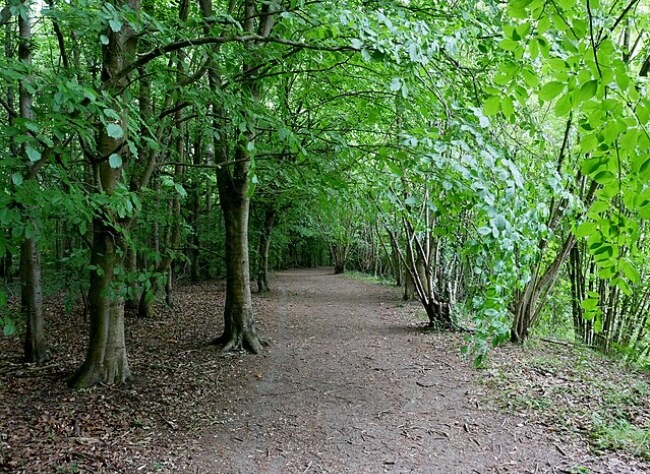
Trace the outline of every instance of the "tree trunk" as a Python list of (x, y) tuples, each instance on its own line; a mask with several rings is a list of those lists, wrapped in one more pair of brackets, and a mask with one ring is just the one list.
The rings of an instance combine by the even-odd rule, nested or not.
[[(139, 312), (139, 316), (145, 318), (150, 318), (154, 316), (154, 304), (162, 286), (165, 290), (166, 301), (169, 307), (172, 307), (171, 274), (171, 268), (173, 261), (173, 257), (172, 250), (180, 245), (181, 231), (180, 225), (181, 215), (180, 198), (176, 194), (170, 206), (170, 211), (172, 215), (172, 222), (166, 232), (164, 245), (167, 247), (166, 253), (154, 270), (154, 274), (150, 280), (148, 285), (142, 292), (140, 299)], [(177, 165), (176, 170), (175, 177), (180, 178), (182, 173), (181, 168), (183, 167)], [(161, 286), (161, 276), (165, 274), (165, 283)]]
[(334, 244), (331, 251), (334, 264), (334, 274), (341, 274), (345, 273), (347, 264), (348, 256), (348, 246), (343, 244)]
[(109, 226), (101, 219), (95, 218), (93, 224), (93, 238), (90, 263), (95, 268), (91, 271), (89, 297), (90, 321), (90, 334), (89, 343), (84, 363), (69, 381), (69, 385), (74, 388), (90, 387), (99, 383), (111, 385), (125, 383), (130, 377), (124, 334), (124, 300), (117, 295), (113, 286), (113, 276), (115, 268), (124, 264), (119, 254), (119, 241), (115, 229)]
[(191, 211), (192, 233), (190, 236), (190, 242), (191, 246), (190, 251), (190, 277), (192, 282), (195, 283), (199, 282), (201, 278), (200, 263), (200, 250), (199, 252), (200, 242), (199, 226), (200, 218), (200, 198), (198, 189), (194, 189), (191, 196)]
[(270, 244), (275, 218), (276, 210), (271, 206), (265, 208), (264, 226), (260, 235), (258, 259), (258, 267), (257, 278), (258, 292), (266, 292), (270, 291), (268, 280), (268, 267)]
[(248, 245), (248, 225), (249, 205), (250, 201), (245, 192), (232, 193), (222, 184), (224, 180), (219, 180), (220, 199), (225, 221), (226, 245), (225, 259), (226, 267), (226, 298), (224, 312), (224, 333), (212, 342), (220, 347), (221, 352), (233, 350), (246, 350), (256, 354), (260, 352), (262, 344), (257, 334), (253, 314), (250, 283)]
[(572, 248), (574, 247), (576, 240), (574, 235), (570, 235), (565, 241), (552, 263), (545, 269), (544, 273), (540, 276), (536, 273), (531, 280), (526, 286), (514, 303), (514, 317), (511, 329), (511, 338), (512, 342), (521, 343), (527, 339), (531, 328), (537, 323), (547, 296), (553, 287), (559, 275), (562, 266), (569, 256)]
[[(222, 352), (232, 350), (247, 350), (254, 353), (259, 353), (263, 344), (257, 334), (252, 309), (248, 247), (248, 224), (250, 200), (248, 183), (251, 162), (247, 146), (255, 139), (250, 127), (248, 134), (240, 136), (240, 131), (235, 131), (234, 150), (233, 156), (228, 153), (228, 144), (223, 138), (215, 141), (215, 154), (218, 167), (216, 171), (220, 203), (224, 217), (226, 240), (226, 299), (224, 311), (224, 333), (213, 341)], [(244, 31), (248, 34), (256, 34), (262, 37), (268, 37), (274, 24), (276, 4), (249, 0), (243, 0), (242, 23)], [(243, 73), (242, 90), (249, 93), (253, 102), (257, 101), (259, 88), (255, 74), (258, 64), (244, 62), (241, 64)], [(210, 87), (216, 89), (222, 86), (216, 63), (212, 63), (208, 69), (208, 76)], [(211, 0), (199, 0), (203, 17), (209, 17), (214, 14)], [(214, 124), (216, 129), (220, 129), (226, 134), (219, 120), (215, 118)], [(233, 15), (235, 6), (234, 0), (229, 6), (228, 13)], [(214, 103), (213, 108), (218, 112), (221, 104)], [(254, 43), (245, 43), (247, 49), (254, 47)], [(225, 113), (215, 113), (215, 116), (225, 116)], [(252, 114), (249, 120), (254, 121)]]
[[(39, 363), (48, 359), (44, 335), (42, 301), (41, 270), (40, 254), (35, 237), (26, 237), (21, 244), (20, 253), (21, 299), (21, 311), (26, 321), (26, 331), (24, 349), (25, 361)], [(30, 3), (24, 0), (23, 5), (26, 11), (20, 14), (18, 19), (20, 40), (18, 51), (20, 60), (26, 67), (30, 67), (32, 63), (32, 12)], [(32, 80), (28, 75), (19, 85), (19, 109), (21, 118), (28, 121), (34, 119), (32, 94), (26, 85)], [(36, 177), (36, 167), (32, 165), (28, 174), (28, 180)], [(30, 163), (25, 145), (23, 145), (21, 151), (25, 162)], [(31, 218), (27, 217), (26, 221), (35, 227), (36, 223)], [(30, 209), (26, 208), (25, 212), (30, 213)]]
[(24, 349), (25, 361), (32, 363), (42, 363), (48, 359), (44, 330), (42, 303), (41, 269), (40, 254), (34, 238), (24, 239), (21, 245), (20, 265), (21, 269), (21, 311), (26, 321), (26, 329)]
[(128, 289), (127, 296), (125, 300), (125, 308), (129, 310), (137, 310), (142, 293), (142, 289), (140, 284), (137, 280), (133, 278), (136, 274), (138, 270), (137, 259), (137, 251), (131, 247), (126, 251), (125, 268), (125, 272), (131, 276), (131, 288)]
[[(120, 222), (114, 209), (108, 205), (96, 212), (92, 228), (91, 266), (89, 299), (90, 336), (84, 363), (69, 380), (69, 386), (76, 388), (89, 387), (98, 383), (109, 385), (121, 384), (130, 378), (124, 333), (124, 301), (122, 295), (124, 282), (114, 280), (114, 270), (123, 268), (125, 248), (122, 233), (127, 222)], [(121, 100), (125, 89), (129, 83), (129, 77), (119, 77), (118, 73), (134, 58), (138, 38), (131, 28), (125, 25), (117, 33), (110, 28), (105, 31), (110, 43), (103, 48), (103, 65), (101, 79), (106, 92)], [(116, 124), (121, 127), (123, 134), (115, 139), (115, 134), (109, 135), (106, 126), (99, 124), (97, 134), (97, 155), (92, 163), (95, 171), (95, 192), (111, 196), (121, 182), (123, 173), (122, 166), (112, 167), (109, 158), (114, 153), (122, 156), (122, 165), (126, 164), (128, 156), (126, 144), (128, 129), (126, 120), (123, 116)], [(139, 0), (115, 1), (118, 7), (125, 5), (136, 13), (141, 9)]]

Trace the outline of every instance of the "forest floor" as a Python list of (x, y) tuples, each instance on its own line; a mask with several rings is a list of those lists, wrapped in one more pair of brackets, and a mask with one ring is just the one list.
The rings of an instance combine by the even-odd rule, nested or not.
[(205, 343), (220, 333), (224, 284), (214, 282), (177, 288), (175, 311), (162, 308), (156, 320), (128, 319), (127, 335), (134, 381), (121, 388), (102, 387), (74, 392), (63, 383), (82, 359), (86, 331), (80, 314), (64, 314), (61, 300), (48, 299), (48, 329), (53, 360), (40, 368), (20, 363), (20, 340), (0, 337), (0, 472), (30, 473), (407, 473), (649, 473), (650, 377), (585, 351), (560, 344), (545, 344), (524, 348), (507, 346), (494, 352), (486, 369), (476, 370), (460, 356), (463, 335), (422, 331), (417, 305), (402, 303), (398, 289), (332, 275), (330, 269), (285, 271), (272, 276), (273, 293), (253, 296), (259, 330), (273, 342), (263, 355), (232, 354), (219, 356)]

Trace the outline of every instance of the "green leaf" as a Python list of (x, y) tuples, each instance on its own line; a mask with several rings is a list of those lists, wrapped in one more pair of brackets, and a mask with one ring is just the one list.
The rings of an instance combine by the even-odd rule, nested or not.
[(101, 44), (106, 45), (110, 44), (109, 43), (109, 39), (107, 35), (103, 34), (101, 34), (99, 38), (100, 38), (100, 40)]
[[(598, 140), (597, 136), (593, 134), (583, 135), (580, 141), (580, 149), (582, 153), (588, 153), (595, 149), (598, 145)], [(597, 157), (596, 159), (590, 159), (596, 164), (600, 165), (600, 161)], [(585, 163), (589, 160), (585, 160), (587, 161), (582, 163)], [(588, 172), (584, 174), (589, 174)], [(587, 166), (587, 164), (584, 165)]]
[(580, 306), (584, 309), (588, 311), (596, 309), (598, 307), (599, 299), (597, 298), (587, 298), (583, 300), (582, 300), (580, 304)]
[(506, 117), (509, 117), (513, 115), (514, 111), (513, 101), (512, 101), (511, 97), (506, 95), (507, 96), (504, 96), (501, 102), (501, 108), (503, 112)]
[(120, 31), (121, 30), (123, 25), (122, 24), (121, 22), (115, 19), (111, 19), (110, 21), (109, 19), (109, 25), (112, 31), (116, 33)]
[(582, 85), (578, 90), (574, 92), (574, 101), (576, 104), (590, 99), (595, 96), (598, 86), (598, 80), (589, 80)]
[(565, 84), (561, 82), (557, 81), (551, 81), (540, 88), (539, 97), (543, 100), (548, 101), (553, 99), (559, 95), (565, 88)]
[(573, 8), (576, 4), (576, 1), (578, 0), (560, 0), (559, 3), (562, 8), (566, 10)]
[(400, 177), (403, 176), (403, 171), (401, 167), (396, 163), (393, 161), (387, 161), (386, 164), (390, 171), (395, 175)]
[(483, 108), (485, 116), (493, 116), (499, 113), (501, 105), (501, 101), (500, 97), (496, 96), (492, 96), (485, 100)]
[(23, 177), (21, 173), (17, 172), (16, 172), (12, 174), (12, 183), (16, 186), (20, 186), (23, 182)]
[(393, 78), (390, 85), (390, 90), (394, 92), (399, 91), (402, 87), (402, 83), (400, 79), (398, 78)]
[(611, 182), (617, 180), (617, 177), (612, 172), (608, 171), (601, 171), (592, 176), (593, 180), (600, 184), (606, 184)]
[(119, 124), (113, 123), (109, 123), (106, 127), (107, 134), (111, 137), (116, 139), (120, 139), (124, 136), (124, 132), (122, 128)]
[(641, 279), (640, 278), (640, 273), (630, 260), (625, 258), (621, 260), (619, 265), (619, 269), (624, 276), (633, 283), (639, 283)]
[(363, 43), (360, 39), (356, 38), (353, 38), (351, 42), (351, 46), (356, 49), (360, 49), (359, 50), (363, 47)]
[(120, 120), (119, 114), (113, 109), (109, 108), (104, 108), (106, 109), (103, 109), (104, 116), (112, 120)]
[(5, 324), (3, 330), (3, 334), (8, 337), (9, 336), (13, 335), (15, 332), (15, 326), (12, 320), (5, 320)]
[(515, 51), (515, 50), (520, 48), (519, 44), (515, 41), (511, 39), (504, 39), (498, 44), (499, 48), (500, 48), (507, 51)]
[(567, 93), (560, 98), (556, 103), (554, 111), (557, 116), (561, 117), (569, 113), (572, 107), (571, 98), (571, 94)]
[(40, 152), (29, 145), (25, 146), (25, 150), (29, 160), (32, 162), (36, 162), (40, 160), (42, 156)]
[(176, 190), (180, 196), (185, 197), (187, 196), (187, 192), (186, 191), (182, 185), (178, 183), (175, 183), (174, 186)]
[(593, 222), (588, 221), (583, 223), (575, 229), (574, 233), (577, 237), (582, 238), (587, 237), (597, 232), (597, 225)]
[(121, 156), (118, 154), (114, 153), (109, 156), (109, 166), (112, 168), (116, 169), (121, 167), (123, 163)]

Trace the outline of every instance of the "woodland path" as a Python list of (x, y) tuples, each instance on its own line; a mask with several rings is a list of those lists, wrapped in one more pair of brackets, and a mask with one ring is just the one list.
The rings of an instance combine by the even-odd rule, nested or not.
[(471, 382), (476, 373), (459, 356), (460, 338), (442, 334), (425, 334), (415, 326), (413, 319), (414, 306), (404, 307), (396, 289), (334, 276), (329, 269), (283, 272), (274, 277), (275, 317), (261, 323), (274, 342), (267, 355), (256, 361), (251, 357), (253, 380), (233, 404), (237, 407), (229, 424), (205, 431), (193, 447), (197, 451), (184, 467), (186, 471), (224, 473), (378, 473), (382, 472), (463, 473), (517, 473), (570, 472), (559, 451), (540, 429), (526, 425), (524, 421), (481, 408), (481, 389)]
[[(157, 318), (141, 319), (128, 315), (127, 336), (134, 381), (123, 387), (102, 387), (81, 391), (69, 391), (63, 382), (83, 360), (83, 320), (80, 313), (66, 314), (62, 298), (50, 297), (46, 303), (52, 360), (41, 368), (20, 363), (21, 338), (0, 338), (0, 472), (23, 474), (56, 473), (189, 474), (429, 473), (433, 474), (550, 473), (633, 474), (650, 472), (650, 465), (622, 459), (615, 452), (602, 457), (590, 455), (582, 438), (566, 435), (550, 420), (511, 406), (506, 416), (495, 399), (501, 393), (518, 395), (521, 388), (530, 390), (533, 396), (552, 387), (525, 382), (517, 370), (513, 386), (504, 388), (500, 378), (492, 378), (492, 386), (484, 382), (487, 373), (475, 370), (460, 357), (463, 335), (423, 332), (416, 316), (420, 306), (401, 302), (399, 289), (349, 279), (329, 269), (283, 271), (273, 276), (271, 293), (253, 297), (260, 332), (272, 340), (271, 346), (258, 356), (235, 353), (220, 356), (206, 343), (221, 332), (223, 300), (223, 281), (178, 287), (175, 310), (160, 308)], [(497, 356), (520, 368), (521, 347), (500, 350)], [(563, 398), (559, 403), (576, 412), (573, 401)], [(542, 371), (543, 379), (553, 384), (559, 380)], [(598, 364), (595, 377), (603, 375)]]

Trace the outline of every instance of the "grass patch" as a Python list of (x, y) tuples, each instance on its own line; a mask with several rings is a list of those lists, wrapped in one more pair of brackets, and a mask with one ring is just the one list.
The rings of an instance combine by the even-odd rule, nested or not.
[(607, 421), (597, 417), (593, 422), (593, 429), (591, 433), (595, 447), (604, 450), (611, 450), (628, 452), (647, 461), (650, 460), (650, 427), (639, 427), (627, 421), (619, 419), (615, 419)]
[(650, 376), (645, 372), (637, 370), (582, 347), (538, 343), (533, 347), (507, 346), (494, 352), (483, 373), (482, 382), (491, 389), (493, 401), (504, 411), (510, 413), (525, 413), (531, 419), (562, 433), (586, 440), (596, 452), (615, 451), (646, 461), (650, 460)]
[(381, 276), (377, 276), (360, 272), (354, 271), (348, 271), (343, 274), (344, 277), (354, 280), (361, 281), (389, 286), (395, 286), (395, 280), (387, 278)]

